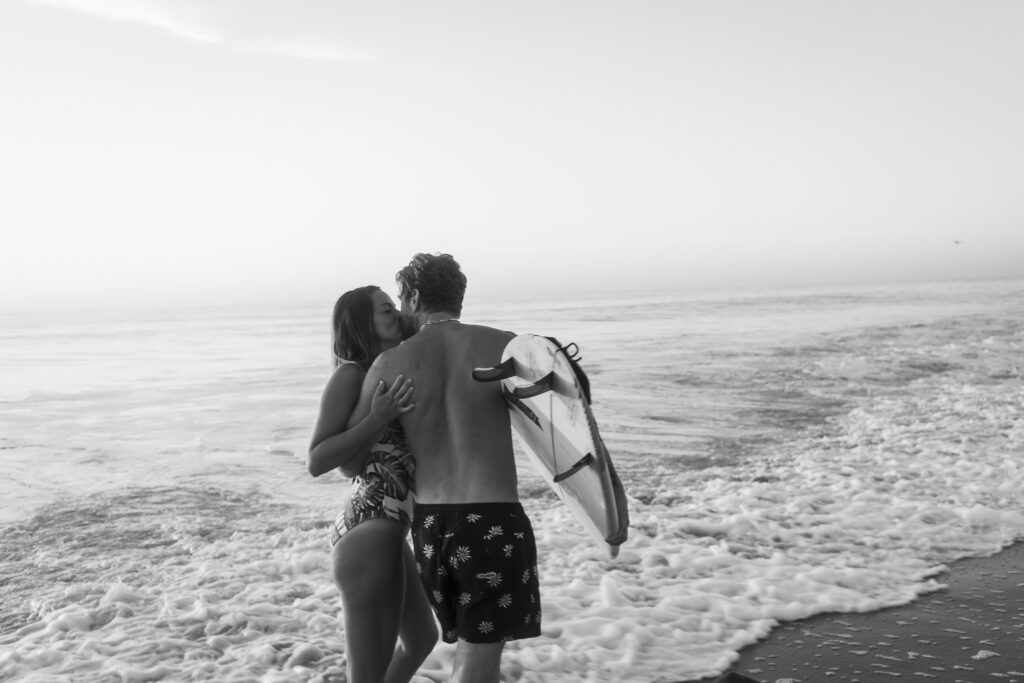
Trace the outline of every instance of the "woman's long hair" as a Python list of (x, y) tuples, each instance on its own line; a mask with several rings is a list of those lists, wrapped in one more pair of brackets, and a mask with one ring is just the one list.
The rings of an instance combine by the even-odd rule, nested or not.
[(369, 285), (351, 290), (343, 294), (335, 304), (332, 319), (332, 346), (335, 368), (343, 361), (354, 361), (366, 370), (381, 351), (380, 342), (374, 329), (374, 308), (372, 298), (373, 293), (381, 290), (377, 286)]

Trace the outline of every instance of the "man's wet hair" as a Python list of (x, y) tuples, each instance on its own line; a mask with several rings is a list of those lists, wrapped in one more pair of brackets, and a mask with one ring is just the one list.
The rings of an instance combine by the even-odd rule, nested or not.
[(458, 263), (450, 254), (438, 253), (433, 254), (419, 253), (412, 258), (409, 264), (398, 272), (396, 276), (400, 296), (404, 299), (411, 290), (418, 290), (421, 304), (426, 312), (447, 311), (460, 316), (466, 288), (467, 280)]

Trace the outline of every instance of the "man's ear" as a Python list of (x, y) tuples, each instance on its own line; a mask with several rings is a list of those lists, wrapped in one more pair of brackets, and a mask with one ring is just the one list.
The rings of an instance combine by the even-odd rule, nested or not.
[(408, 293), (407, 298), (410, 308), (413, 312), (417, 311), (419, 303), (420, 297), (418, 289), (411, 289)]

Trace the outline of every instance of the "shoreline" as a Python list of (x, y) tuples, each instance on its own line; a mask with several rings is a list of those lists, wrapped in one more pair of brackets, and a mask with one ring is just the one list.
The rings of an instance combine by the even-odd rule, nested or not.
[[(904, 677), (946, 683), (973, 683), (983, 680), (998, 680), (1008, 683), (1024, 683), (1024, 540), (1018, 540), (995, 555), (979, 558), (966, 558), (947, 563), (947, 569), (935, 577), (947, 587), (907, 604), (867, 613), (828, 613), (776, 626), (766, 638), (743, 649), (729, 670), (763, 683), (814, 683), (825, 680), (867, 683)], [(713, 683), (717, 676), (676, 683)]]

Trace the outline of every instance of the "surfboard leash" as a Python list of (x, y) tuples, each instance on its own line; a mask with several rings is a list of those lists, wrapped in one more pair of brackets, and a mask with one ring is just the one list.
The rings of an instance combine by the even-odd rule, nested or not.
[(546, 338), (551, 341), (564, 356), (567, 359), (588, 404), (592, 403), (590, 384), (589, 379), (581, 366), (582, 358), (578, 344), (574, 342), (563, 345), (555, 338), (550, 336)]

